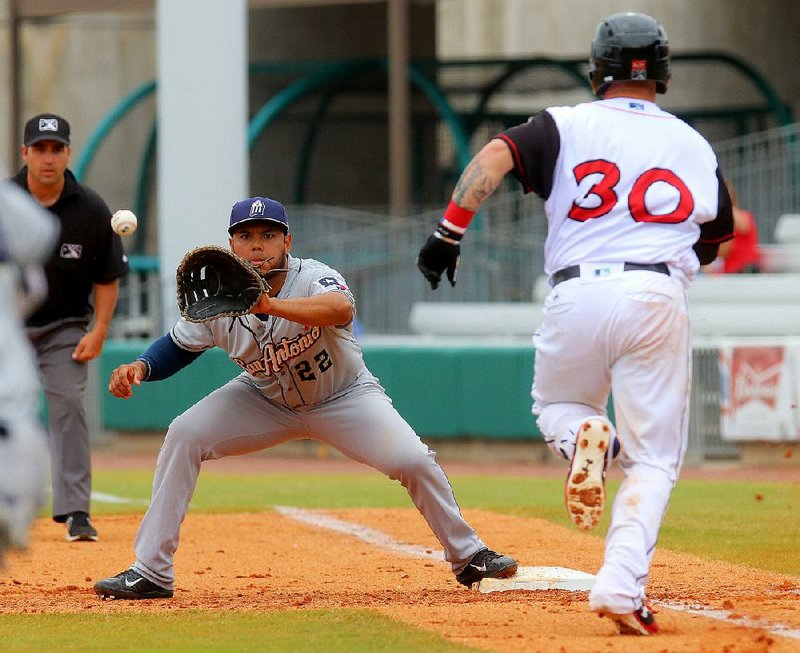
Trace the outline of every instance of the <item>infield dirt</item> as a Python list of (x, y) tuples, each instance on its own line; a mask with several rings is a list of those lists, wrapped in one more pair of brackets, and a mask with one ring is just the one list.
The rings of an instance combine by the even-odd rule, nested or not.
[[(402, 622), (438, 633), (451, 640), (489, 651), (561, 653), (624, 652), (670, 652), (781, 653), (800, 650), (800, 641), (759, 629), (663, 608), (656, 615), (663, 631), (657, 638), (618, 637), (612, 623), (587, 611), (586, 594), (561, 591), (520, 591), (484, 594), (457, 585), (446, 563), (404, 556), (349, 536), (309, 526), (271, 512), (256, 514), (189, 514), (184, 523), (180, 548), (176, 557), (177, 589), (173, 600), (140, 602), (100, 601), (91, 590), (95, 580), (120, 572), (133, 561), (132, 545), (140, 515), (102, 516), (94, 519), (103, 539), (97, 543), (65, 543), (62, 525), (41, 519), (34, 526), (30, 551), (12, 555), (6, 577), (0, 578), (0, 613), (77, 613), (81, 615), (192, 610), (289, 610), (357, 608), (376, 610)], [(658, 601), (698, 606), (800, 630), (800, 578), (708, 561), (660, 549), (656, 553), (648, 594)], [(490, 546), (515, 557), (523, 566), (564, 566), (595, 573), (602, 558), (602, 539), (538, 519), (522, 519), (480, 510), (465, 510), (465, 516)], [(356, 509), (324, 511), (327, 515), (379, 530), (398, 541), (440, 550), (422, 517), (411, 507), (400, 509)], [(267, 463), (239, 459), (244, 466)]]

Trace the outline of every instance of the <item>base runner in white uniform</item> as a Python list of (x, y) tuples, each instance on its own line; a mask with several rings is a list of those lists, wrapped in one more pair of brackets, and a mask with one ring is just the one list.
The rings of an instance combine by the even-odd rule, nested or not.
[[(590, 80), (600, 100), (571, 107), (552, 107), (491, 140), (475, 157), (460, 178), (445, 215), (420, 251), (417, 265), (435, 290), (444, 271), (454, 286), (461, 239), (475, 211), (510, 171), (526, 192), (534, 191), (544, 199), (549, 228), (545, 248), (545, 271), (553, 288), (545, 301), (543, 322), (534, 336), (535, 366), (532, 395), (540, 429), (551, 448), (572, 463), (564, 492), (569, 514), (579, 528), (596, 526), (605, 505), (605, 467), (616, 457), (626, 476), (614, 501), (603, 563), (590, 596), (591, 609), (614, 620), (622, 633), (648, 635), (659, 629), (645, 601), (645, 587), (660, 525), (681, 467), (687, 443), (691, 352), (686, 290), (700, 267), (716, 258), (719, 243), (732, 238), (733, 226), (730, 200), (711, 146), (687, 124), (656, 106), (656, 93), (665, 93), (671, 70), (667, 35), (655, 19), (641, 14), (623, 13), (610, 16), (599, 24), (592, 45)], [(606, 407), (610, 391), (614, 401), (616, 426), (608, 419)]]
[(0, 436), (0, 566), (7, 548), (24, 548), (27, 543), (29, 526), (47, 498), (49, 460), (47, 436), (39, 420), (39, 403), (41, 391), (33, 350), (24, 329), (23, 319), (46, 297), (47, 287), (42, 265), (52, 252), (59, 230), (57, 220), (16, 185), (7, 181), (0, 181), (0, 304), (4, 308), (0, 313)]
[(212, 347), (222, 348), (244, 371), (172, 421), (158, 458), (151, 504), (142, 521), (135, 542), (136, 561), (130, 569), (94, 584), (98, 596), (125, 599), (170, 598), (174, 588), (173, 556), (178, 546), (180, 530), (204, 460), (257, 451), (294, 439), (310, 438), (325, 442), (351, 458), (371, 466), (402, 483), (438, 539), (458, 581), (467, 586), (486, 577), (508, 577), (517, 571), (516, 561), (488, 549), (462, 517), (448, 479), (431, 451), (392, 406), (391, 400), (365, 365), (359, 344), (353, 336), (354, 298), (340, 273), (318, 261), (290, 256), (292, 240), (284, 207), (272, 199), (257, 197), (235, 203), (230, 216), (230, 246), (235, 253), (245, 258), (265, 276), (271, 288), (247, 317), (223, 317), (201, 324), (181, 320), (131, 364), (122, 365), (112, 372), (109, 389), (115, 397), (130, 398), (134, 384), (167, 378)]

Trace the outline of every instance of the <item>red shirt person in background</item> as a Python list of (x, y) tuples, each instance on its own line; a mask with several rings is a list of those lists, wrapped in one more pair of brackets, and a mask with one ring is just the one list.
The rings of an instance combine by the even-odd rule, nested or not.
[(758, 240), (758, 230), (756, 221), (752, 213), (739, 207), (736, 192), (731, 182), (726, 182), (733, 204), (734, 230), (734, 239), (720, 244), (719, 255), (723, 262), (722, 273), (757, 273), (762, 271), (761, 253)]

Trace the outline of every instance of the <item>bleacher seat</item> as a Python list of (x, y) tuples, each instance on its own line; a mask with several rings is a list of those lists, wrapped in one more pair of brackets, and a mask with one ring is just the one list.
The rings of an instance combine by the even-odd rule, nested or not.
[(689, 292), (690, 303), (770, 303), (791, 302), (800, 304), (800, 274), (778, 273), (764, 273), (760, 274), (699, 274), (690, 287)]
[[(800, 336), (800, 274), (783, 274), (699, 275), (689, 289), (689, 306), (693, 337), (736, 336)], [(546, 278), (542, 275), (535, 284), (534, 303), (462, 303), (418, 302), (411, 309), (410, 324), (413, 334), (443, 336), (530, 337), (542, 320), (542, 302), (549, 290)]]
[(783, 214), (778, 219), (775, 228), (775, 240), (779, 243), (789, 243), (800, 244), (800, 214)]
[(411, 307), (410, 324), (412, 332), (419, 335), (444, 336), (516, 337), (530, 337), (542, 319), (541, 304), (516, 302), (511, 303), (427, 302), (417, 302)]
[(800, 273), (800, 214), (783, 214), (778, 218), (775, 228), (775, 243), (761, 244), (763, 271), (770, 273)]

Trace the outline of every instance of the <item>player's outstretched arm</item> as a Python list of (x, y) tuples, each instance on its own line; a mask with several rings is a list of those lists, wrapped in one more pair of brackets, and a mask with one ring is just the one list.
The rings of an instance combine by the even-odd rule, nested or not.
[(508, 146), (501, 140), (494, 139), (485, 145), (469, 164), (460, 177), (455, 188), (448, 206), (434, 233), (430, 236), (420, 250), (417, 261), (417, 267), (431, 285), (432, 289), (436, 289), (445, 270), (452, 287), (456, 282), (456, 273), (460, 258), (460, 242), (472, 218), (480, 206), (497, 188), (506, 174), (514, 168), (514, 161)]
[(304, 297), (294, 297), (282, 299), (271, 297), (264, 293), (258, 303), (250, 312), (271, 315), (302, 324), (313, 326), (342, 326), (350, 323), (353, 317), (353, 304), (345, 295), (339, 292), (326, 292), (321, 294)]
[(132, 363), (121, 365), (114, 370), (111, 375), (109, 385), (109, 390), (112, 395), (116, 397), (126, 399), (131, 397), (133, 393), (132, 390), (133, 385), (140, 385), (143, 379), (145, 379), (147, 374), (147, 367), (143, 361), (137, 360)]

